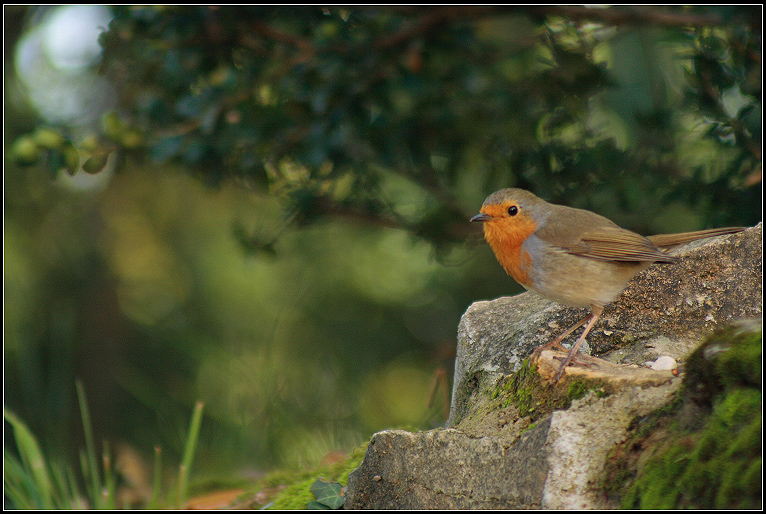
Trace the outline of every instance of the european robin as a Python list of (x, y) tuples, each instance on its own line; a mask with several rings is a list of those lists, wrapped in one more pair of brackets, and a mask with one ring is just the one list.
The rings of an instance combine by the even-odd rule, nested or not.
[(622, 292), (631, 278), (655, 262), (672, 263), (680, 259), (661, 250), (699, 239), (742, 231), (741, 227), (732, 227), (646, 237), (620, 227), (605, 217), (586, 210), (551, 204), (524, 190), (511, 188), (495, 192), (486, 198), (479, 214), (472, 217), (471, 222), (483, 222), (484, 236), (504, 270), (527, 289), (556, 302), (576, 307), (589, 307), (591, 313), (550, 342), (535, 350), (534, 358), (538, 357), (541, 351), (554, 347), (560, 350), (567, 351), (560, 343), (581, 325), (586, 324), (583, 332), (569, 351), (554, 379), (554, 384), (558, 381), (602, 313), (605, 305), (615, 300)]

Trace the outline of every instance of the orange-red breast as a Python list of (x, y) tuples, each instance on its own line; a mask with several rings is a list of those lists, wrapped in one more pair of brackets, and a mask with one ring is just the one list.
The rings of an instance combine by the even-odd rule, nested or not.
[(484, 236), (504, 270), (524, 287), (548, 299), (571, 306), (590, 308), (590, 314), (550, 342), (535, 351), (537, 357), (542, 349), (554, 347), (565, 350), (560, 344), (572, 332), (587, 322), (585, 329), (569, 351), (553, 381), (557, 382), (603, 311), (605, 305), (615, 300), (632, 277), (655, 262), (677, 262), (679, 258), (667, 254), (661, 249), (707, 237), (738, 232), (744, 228), (732, 227), (646, 237), (620, 227), (606, 218), (586, 210), (551, 204), (524, 190), (509, 188), (492, 193), (484, 202), (480, 212), (470, 220), (484, 222)]

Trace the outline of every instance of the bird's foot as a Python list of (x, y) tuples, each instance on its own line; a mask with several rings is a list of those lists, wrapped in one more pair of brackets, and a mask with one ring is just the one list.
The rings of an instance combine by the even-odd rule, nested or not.
[(599, 367), (599, 362), (601, 359), (580, 353), (579, 352), (575, 353), (570, 351), (566, 357), (556, 356), (552, 358), (563, 361), (553, 380), (553, 384), (558, 383), (568, 365), (576, 365), (592, 369)]
[(534, 349), (532, 356), (531, 363), (536, 363), (540, 356), (543, 351), (551, 349), (555, 349), (564, 352), (569, 352), (569, 349), (560, 344), (560, 342), (554, 340), (554, 341), (538, 347)]
[[(594, 368), (598, 366), (598, 363), (601, 359), (585, 354), (579, 353), (574, 355), (568, 363), (568, 365), (574, 365), (591, 368)], [(559, 361), (564, 361), (568, 358), (556, 355), (552, 358)]]

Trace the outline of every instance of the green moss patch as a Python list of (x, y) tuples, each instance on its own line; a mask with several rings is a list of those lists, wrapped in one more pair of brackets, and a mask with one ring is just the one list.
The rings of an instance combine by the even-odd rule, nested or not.
[(712, 336), (689, 358), (685, 385), (678, 400), (670, 408), (634, 421), (631, 437), (616, 449), (608, 463), (605, 481), (607, 494), (624, 508), (657, 509), (762, 509), (762, 393), (760, 385), (762, 348), (760, 327), (755, 331), (736, 326)]
[(590, 391), (594, 391), (600, 396), (607, 394), (602, 382), (577, 378), (569, 380), (563, 385), (552, 385), (542, 379), (538, 373), (537, 367), (525, 359), (517, 372), (500, 380), (493, 386), (476, 391), (468, 403), (470, 409), (456, 427), (467, 432), (492, 433), (494, 429), (483, 425), (487, 423), (497, 424), (498, 418), (514, 420), (515, 426), (524, 427), (533, 426), (534, 422), (550, 414), (553, 410), (568, 408), (573, 400), (581, 398)]
[(254, 508), (261, 508), (285, 510), (296, 510), (305, 509), (316, 502), (317, 498), (311, 487), (319, 480), (333, 484), (337, 483), (344, 487), (348, 484), (348, 475), (360, 465), (369, 443), (365, 443), (343, 459), (330, 462), (324, 462), (312, 468), (298, 471), (275, 471), (260, 480), (252, 492), (246, 494), (246, 498), (241, 497), (237, 503), (239, 506), (246, 504)]
[(568, 408), (572, 401), (584, 397), (589, 391), (593, 391), (600, 396), (607, 394), (602, 381), (577, 378), (567, 380), (563, 387), (550, 384), (541, 379), (536, 367), (530, 364), (526, 359), (520, 370), (506, 379), (502, 386), (502, 390), (505, 394), (505, 402), (517, 406), (521, 416), (531, 415), (535, 420), (543, 416), (549, 414), (554, 410)]

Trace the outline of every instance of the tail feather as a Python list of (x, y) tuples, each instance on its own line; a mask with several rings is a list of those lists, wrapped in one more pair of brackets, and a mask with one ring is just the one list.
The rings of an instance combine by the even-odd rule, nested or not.
[(748, 227), (725, 227), (689, 232), (674, 234), (664, 234), (649, 236), (647, 237), (654, 246), (661, 248), (667, 248), (705, 238), (741, 232)]

